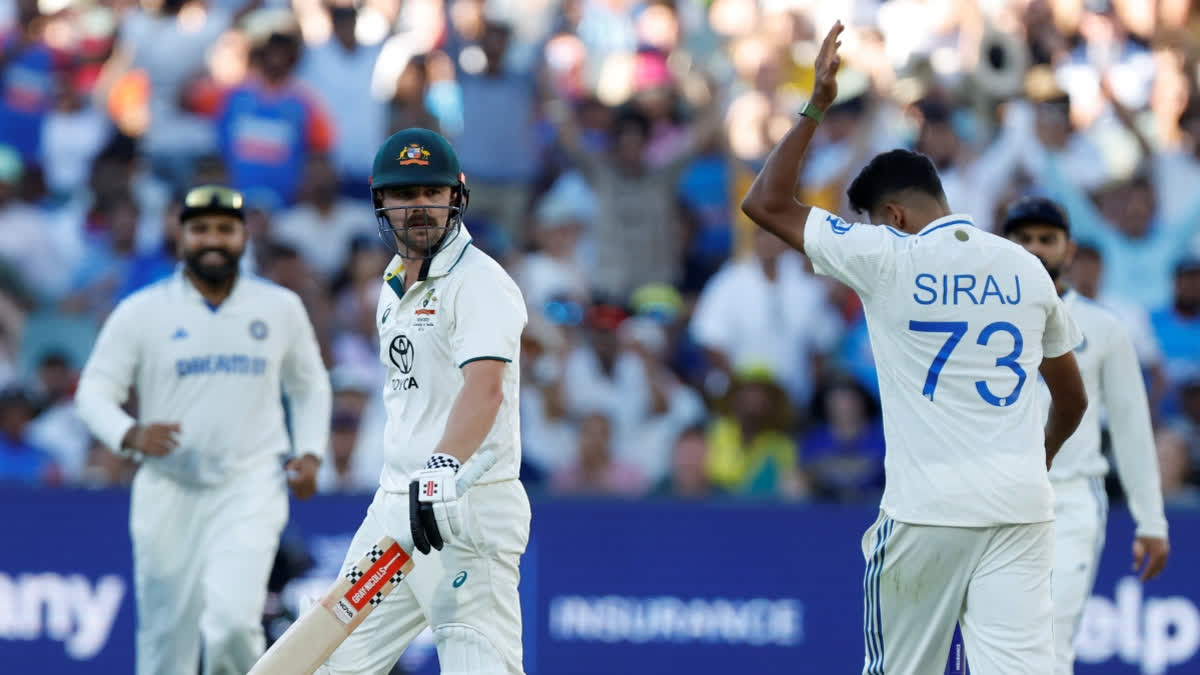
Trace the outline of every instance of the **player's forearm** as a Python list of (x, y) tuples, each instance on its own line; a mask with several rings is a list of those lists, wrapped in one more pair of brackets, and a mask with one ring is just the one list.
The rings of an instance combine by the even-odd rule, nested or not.
[(434, 452), (448, 454), (465, 463), (483, 442), (492, 428), (503, 400), (502, 389), (498, 386), (465, 386), (460, 392), (451, 409), (442, 438)]
[(1167, 537), (1167, 526), (1164, 511), (1159, 470), (1147, 397), (1132, 345), (1126, 342), (1117, 357), (1106, 363), (1102, 374), (1103, 380), (1104, 404), (1109, 416), (1109, 427), (1116, 468), (1137, 526), (1137, 536)]
[(121, 451), (124, 437), (136, 425), (136, 421), (121, 408), (119, 397), (108, 386), (92, 377), (84, 376), (81, 380), (75, 398), (77, 413), (93, 435), (108, 447), (115, 451)]
[(758, 224), (768, 223), (772, 219), (765, 217), (756, 217), (756, 214), (769, 214), (786, 210), (794, 202), (801, 164), (817, 128), (817, 121), (801, 115), (799, 120), (770, 153), (763, 168), (755, 179), (741, 205), (742, 211)]
[(328, 421), (332, 414), (332, 394), (327, 382), (316, 384), (301, 397), (290, 397), (294, 414), (294, 444), (297, 455), (312, 455), (323, 462), (328, 447), (330, 430)]
[(1074, 433), (1086, 410), (1086, 398), (1081, 406), (1076, 400), (1062, 401), (1053, 398), (1050, 407), (1048, 420), (1045, 429), (1045, 445), (1047, 468), (1051, 465), (1055, 456), (1070, 436)]

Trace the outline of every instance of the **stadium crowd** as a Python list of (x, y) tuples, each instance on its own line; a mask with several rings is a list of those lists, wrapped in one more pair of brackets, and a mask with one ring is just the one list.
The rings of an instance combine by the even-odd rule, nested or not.
[(414, 125), (439, 130), (457, 147), (472, 194), (465, 224), (477, 245), (504, 263), (522, 287), (531, 317), (522, 344), (523, 478), (532, 491), (588, 495), (873, 500), (882, 490), (884, 449), (874, 369), (861, 308), (848, 288), (814, 275), (806, 258), (751, 226), (736, 209), (753, 176), (808, 94), (817, 39), (836, 17), (848, 24), (839, 94), (802, 169), (805, 199), (848, 216), (845, 185), (874, 153), (900, 145), (920, 150), (938, 165), (951, 205), (990, 230), (1013, 198), (1039, 192), (1065, 204), (1080, 249), (1068, 273), (1079, 292), (1116, 311), (1135, 339), (1151, 398), (1166, 503), (1200, 505), (1200, 26), (1188, 0), (564, 0), (363, 0), (356, 4), (307, 0), (4, 0), (0, 13), (0, 482), (95, 486), (127, 485), (135, 468), (92, 439), (72, 408), (74, 384), (101, 322), (120, 299), (172, 273), (180, 194), (205, 181), (230, 183), (246, 194), (252, 240), (243, 268), (298, 292), (313, 319), (335, 390), (331, 448), (320, 477), (323, 492), (370, 492), (378, 481), (384, 413), (374, 314), (388, 253), (378, 239), (367, 179), (375, 150), (391, 131)]

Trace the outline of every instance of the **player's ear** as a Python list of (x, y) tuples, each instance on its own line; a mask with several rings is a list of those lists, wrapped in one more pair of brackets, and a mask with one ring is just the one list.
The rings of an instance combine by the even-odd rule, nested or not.
[(1068, 238), (1066, 252), (1062, 266), (1064, 269), (1071, 264), (1075, 256), (1077, 249), (1076, 243), (1072, 240)]
[(906, 231), (904, 226), (906, 218), (906, 213), (904, 208), (895, 202), (884, 202), (882, 212), (884, 224), (888, 225), (903, 232)]

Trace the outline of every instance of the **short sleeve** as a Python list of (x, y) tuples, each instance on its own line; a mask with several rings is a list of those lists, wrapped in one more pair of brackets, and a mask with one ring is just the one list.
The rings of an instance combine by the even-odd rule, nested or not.
[(887, 238), (904, 238), (908, 236), (887, 227), (850, 223), (822, 209), (812, 207), (806, 223), (804, 235), (805, 252), (812, 261), (815, 273), (832, 277), (848, 285), (864, 298), (871, 296), (894, 276), (895, 264), (895, 244)]
[(1060, 298), (1055, 293), (1052, 297), (1042, 342), (1043, 357), (1048, 358), (1056, 358), (1071, 351), (1080, 345), (1083, 339), (1082, 333), (1067, 311)]
[(474, 277), (468, 280), (458, 289), (454, 301), (454, 325), (451, 337), (451, 345), (455, 361), (460, 367), (472, 361), (488, 359), (510, 362), (516, 359), (520, 348), (520, 338), (527, 320), (526, 305), (514, 281), (497, 268), (497, 275), (485, 278)]

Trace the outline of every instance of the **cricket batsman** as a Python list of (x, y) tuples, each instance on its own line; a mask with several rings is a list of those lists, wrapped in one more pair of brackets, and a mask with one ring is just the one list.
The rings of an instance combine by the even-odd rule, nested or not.
[[(174, 276), (139, 291), (121, 302), (106, 321), (83, 371), (76, 398), (79, 414), (94, 435), (112, 449), (141, 463), (132, 485), (130, 523), (134, 554), (137, 616), (136, 671), (139, 675), (196, 675), (203, 641), (205, 675), (245, 675), (266, 647), (261, 623), (270, 572), (288, 513), (287, 483), (303, 499), (315, 493), (317, 470), (328, 444), (331, 397), (330, 384), (310, 320), (298, 296), (280, 286), (239, 274), (239, 262), (247, 242), (242, 195), (227, 187), (210, 185), (186, 193), (178, 238), (182, 263)], [(290, 402), (293, 437), (289, 439), (282, 403), (284, 393)], [(132, 388), (136, 394), (137, 418), (122, 410)]]
[[(495, 260), (473, 246), (462, 221), (470, 198), (456, 153), (444, 137), (426, 129), (412, 128), (394, 133), (379, 150), (372, 165), (371, 192), (382, 238), (395, 254), (385, 273), (377, 313), (381, 359), (389, 373), (382, 389), (387, 413), (383, 468), (377, 492), (347, 552), (343, 573), (384, 535), (415, 541), (414, 569), (348, 637), (317, 672), (338, 675), (386, 674), (423, 628), (431, 626), (443, 675), (505, 675), (522, 673), (522, 629), (518, 589), (520, 560), (529, 537), (530, 505), (519, 479), (519, 342), (527, 317), (523, 298), (516, 284)], [(466, 494), (456, 494), (455, 474), (478, 450), (491, 449), (500, 459)]]

